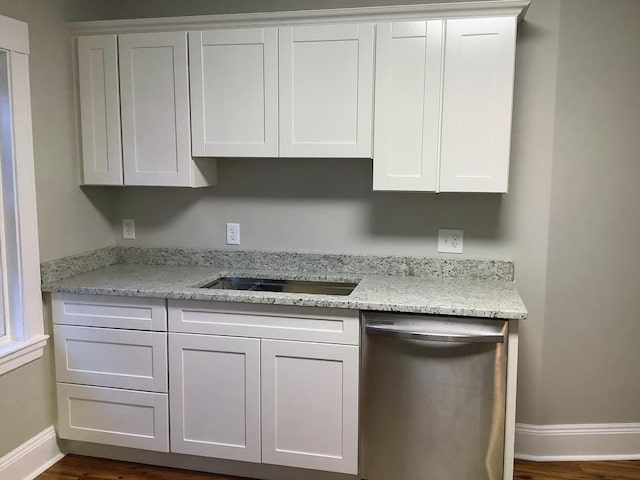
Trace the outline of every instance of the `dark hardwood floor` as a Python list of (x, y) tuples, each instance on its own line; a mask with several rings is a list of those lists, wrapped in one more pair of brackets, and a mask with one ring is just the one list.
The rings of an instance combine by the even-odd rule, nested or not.
[[(36, 480), (246, 480), (240, 478), (159, 467), (72, 455), (68, 455), (64, 459), (36, 478)], [(580, 462), (565, 462), (541, 463), (521, 461), (516, 461), (514, 480), (640, 480), (640, 461)]]
[(544, 479), (557, 480), (640, 480), (640, 461), (613, 461), (591, 462), (538, 462), (516, 461), (514, 479), (519, 480), (540, 480)]

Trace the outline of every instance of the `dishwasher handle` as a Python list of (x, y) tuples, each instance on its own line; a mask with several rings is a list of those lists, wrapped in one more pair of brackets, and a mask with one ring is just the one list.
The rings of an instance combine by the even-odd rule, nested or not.
[(475, 334), (448, 332), (426, 332), (393, 328), (389, 328), (389, 322), (373, 323), (366, 323), (365, 330), (367, 334), (371, 334), (395, 337), (416, 340), (442, 342), (475, 343), (504, 343), (504, 335), (496, 334)]

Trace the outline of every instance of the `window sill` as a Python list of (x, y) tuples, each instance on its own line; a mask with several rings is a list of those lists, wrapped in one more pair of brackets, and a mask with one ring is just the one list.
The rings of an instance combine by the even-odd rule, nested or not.
[(48, 335), (41, 335), (36, 337), (31, 338), (24, 342), (13, 342), (0, 346), (0, 376), (23, 365), (39, 358), (43, 355), (43, 351), (49, 337)]

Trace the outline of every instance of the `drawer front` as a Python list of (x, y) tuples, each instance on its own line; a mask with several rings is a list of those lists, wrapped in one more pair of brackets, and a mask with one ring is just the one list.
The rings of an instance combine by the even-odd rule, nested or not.
[(126, 297), (118, 296), (72, 294), (61, 294), (57, 293), (52, 295), (53, 323), (59, 324), (142, 330), (166, 331), (167, 321), (165, 299), (159, 298)]
[(58, 412), (59, 416), (58, 434), (59, 438), (164, 452), (169, 452), (168, 417), (168, 394), (162, 394), (57, 383)]
[(289, 340), (309, 341), (323, 343), (359, 345), (359, 311), (340, 309), (243, 304), (220, 302), (185, 300), (170, 300), (168, 301), (169, 323), (169, 330), (178, 333), (193, 333)]
[(61, 325), (54, 325), (54, 342), (57, 380), (61, 382), (167, 393), (167, 334), (158, 332), (134, 331)]

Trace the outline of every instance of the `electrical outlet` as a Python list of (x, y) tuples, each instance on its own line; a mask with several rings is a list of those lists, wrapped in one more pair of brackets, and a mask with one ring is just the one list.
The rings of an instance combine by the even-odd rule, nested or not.
[(135, 239), (135, 224), (134, 219), (122, 219), (122, 235), (124, 239)]
[(463, 253), (464, 230), (452, 229), (438, 229), (438, 252), (447, 253), (454, 253), (459, 254)]
[(226, 245), (240, 245), (240, 223), (226, 223)]

